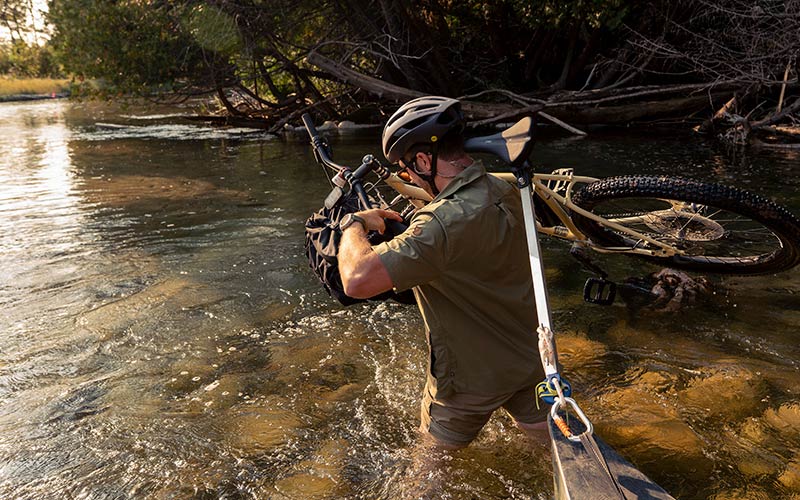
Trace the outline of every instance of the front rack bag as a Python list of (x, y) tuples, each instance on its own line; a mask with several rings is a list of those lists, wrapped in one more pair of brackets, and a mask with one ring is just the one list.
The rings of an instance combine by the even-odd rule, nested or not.
[[(360, 210), (357, 198), (352, 191), (333, 207), (329, 209), (324, 207), (311, 215), (305, 222), (305, 252), (311, 268), (329, 294), (345, 306), (366, 301), (348, 296), (344, 291), (338, 267), (338, 260), (337, 255), (341, 237), (339, 226), (341, 219), (347, 214)], [(389, 291), (365, 300), (383, 301), (390, 299), (406, 304), (414, 304), (415, 300), (412, 292), (406, 291), (398, 293)], [(375, 231), (368, 233), (368, 241), (373, 245), (392, 239), (396, 235), (388, 227), (383, 235)]]

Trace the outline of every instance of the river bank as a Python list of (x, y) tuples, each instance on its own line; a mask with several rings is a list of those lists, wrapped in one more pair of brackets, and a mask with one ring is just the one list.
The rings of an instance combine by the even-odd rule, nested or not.
[(70, 94), (71, 81), (66, 79), (28, 78), (21, 79), (0, 77), (0, 102), (23, 101), (37, 100), (68, 97)]

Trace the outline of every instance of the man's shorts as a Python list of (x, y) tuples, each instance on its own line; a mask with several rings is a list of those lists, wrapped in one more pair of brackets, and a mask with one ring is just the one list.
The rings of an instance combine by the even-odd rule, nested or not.
[(534, 385), (515, 392), (494, 396), (486, 396), (461, 393), (456, 393), (446, 398), (435, 399), (426, 384), (422, 402), (420, 431), (429, 433), (440, 442), (455, 446), (465, 446), (473, 440), (488, 421), (494, 411), (502, 407), (519, 423), (530, 424), (546, 421), (549, 408), (543, 404), (537, 409), (537, 398)]

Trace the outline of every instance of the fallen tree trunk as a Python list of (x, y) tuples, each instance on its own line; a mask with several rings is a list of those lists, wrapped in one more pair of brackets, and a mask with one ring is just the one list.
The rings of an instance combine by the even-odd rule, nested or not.
[[(426, 95), (421, 92), (391, 84), (370, 76), (360, 73), (315, 52), (311, 52), (306, 58), (307, 62), (316, 66), (336, 79), (362, 89), (379, 98), (402, 102)], [(467, 116), (472, 119), (490, 119), (500, 114), (512, 112), (520, 108), (507, 104), (491, 104), (462, 101), (462, 109)]]
[[(486, 125), (502, 121), (509, 121), (544, 109), (555, 118), (571, 123), (588, 124), (626, 125), (632, 122), (657, 120), (663, 118), (685, 116), (708, 107), (709, 97), (707, 93), (698, 93), (693, 96), (686, 96), (687, 85), (675, 86), (673, 93), (682, 93), (679, 97), (668, 98), (643, 102), (639, 100), (623, 104), (609, 105), (602, 105), (597, 101), (576, 101), (575, 96), (585, 96), (585, 93), (561, 93), (558, 100), (547, 101), (519, 96), (511, 97), (518, 104), (477, 102), (462, 99), (462, 108), (466, 116), (476, 125)], [(405, 101), (425, 95), (421, 92), (394, 85), (356, 71), (313, 51), (307, 58), (307, 62), (318, 67), (335, 79), (357, 87), (380, 98), (398, 101)], [(646, 93), (639, 90), (631, 95), (631, 100), (657, 94), (670, 94), (670, 87), (664, 87), (659, 89), (649, 88)], [(619, 102), (625, 99), (624, 95), (618, 95), (612, 98), (603, 98)], [(511, 92), (497, 90), (496, 93), (508, 97), (515, 96)], [(692, 89), (698, 90), (709, 87), (693, 84)]]
[(667, 118), (684, 117), (708, 107), (708, 95), (699, 95), (691, 97), (681, 97), (656, 101), (636, 102), (616, 106), (588, 107), (581, 108), (568, 105), (554, 103), (546, 105), (548, 112), (560, 119), (577, 124), (591, 124), (624, 125), (636, 122), (654, 121)]

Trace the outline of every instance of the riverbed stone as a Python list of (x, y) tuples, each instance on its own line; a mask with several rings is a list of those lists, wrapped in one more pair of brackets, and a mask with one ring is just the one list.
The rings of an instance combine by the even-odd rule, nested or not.
[(559, 361), (563, 366), (563, 372), (572, 375), (577, 383), (591, 373), (604, 370), (605, 363), (604, 359), (608, 352), (607, 346), (600, 342), (590, 339), (585, 335), (575, 332), (556, 333), (556, 341)]
[(182, 278), (169, 278), (153, 284), (133, 294), (108, 303), (80, 315), (77, 325), (99, 333), (114, 333), (124, 331), (135, 326), (140, 330), (145, 325), (154, 325), (167, 313), (193, 309), (217, 302), (221, 299), (221, 295), (211, 287)]
[(785, 403), (776, 409), (770, 408), (765, 411), (763, 419), (765, 423), (786, 437), (796, 437), (800, 436), (800, 404), (794, 403)]
[(296, 304), (285, 302), (273, 302), (264, 306), (259, 309), (260, 318), (265, 324), (273, 321), (280, 321), (289, 319), (296, 306)]
[(276, 494), (270, 497), (272, 500), (314, 500), (319, 499), (332, 498), (337, 488), (337, 483), (330, 478), (317, 476), (312, 474), (303, 474), (301, 473), (280, 479), (275, 484)]
[(278, 494), (273, 498), (291, 500), (331, 498), (341, 497), (344, 492), (343, 477), (342, 473), (350, 443), (342, 439), (333, 439), (324, 443), (309, 460), (305, 460), (295, 465), (296, 473), (281, 479), (274, 484)]
[(726, 489), (715, 494), (709, 500), (772, 500), (771, 496), (764, 490), (756, 486), (749, 486), (745, 488)]
[(707, 376), (698, 376), (690, 380), (686, 388), (678, 393), (678, 398), (685, 409), (705, 418), (723, 418), (727, 421), (737, 421), (758, 412), (763, 404), (761, 400), (766, 394), (766, 385), (761, 378), (754, 373), (742, 367), (728, 367), (712, 372)]
[(751, 478), (772, 475), (779, 469), (780, 463), (778, 458), (773, 456), (769, 456), (763, 453), (758, 453), (754, 452), (737, 456), (736, 461), (736, 468), (744, 475)]
[(756, 444), (762, 445), (766, 443), (771, 439), (765, 423), (761, 420), (755, 418), (751, 418), (744, 421), (741, 426), (739, 433), (742, 438)]
[(303, 424), (298, 415), (286, 409), (272, 405), (268, 407), (260, 406), (261, 407), (249, 406), (235, 409), (227, 420), (230, 424), (231, 429), (228, 434), (236, 447), (248, 454), (269, 451), (287, 444), (297, 433)]
[(799, 455), (789, 462), (784, 470), (778, 477), (778, 481), (786, 488), (794, 492), (800, 492), (800, 455)]
[(338, 388), (328, 391), (321, 392), (319, 396), (323, 402), (331, 403), (348, 402), (353, 400), (363, 394), (366, 385), (362, 383), (349, 383), (339, 386)]
[(636, 378), (635, 383), (649, 390), (660, 392), (668, 390), (674, 386), (676, 382), (676, 378), (671, 374), (659, 371), (646, 371)]
[(161, 212), (170, 205), (193, 203), (206, 203), (213, 201), (241, 202), (250, 198), (250, 192), (222, 188), (211, 182), (187, 177), (165, 177), (153, 175), (132, 175), (110, 175), (96, 178), (88, 177), (83, 180), (84, 186), (82, 193), (89, 201), (105, 206), (116, 207), (125, 207), (138, 206), (151, 212)]
[(691, 427), (680, 419), (676, 409), (662, 398), (647, 391), (643, 388), (633, 386), (616, 389), (603, 395), (593, 407), (603, 409), (607, 416), (601, 420), (594, 421), (599, 433), (613, 446), (625, 449), (635, 461), (661, 463), (665, 469), (675, 470), (698, 477), (708, 473), (713, 469), (713, 463), (703, 455), (704, 442)]

